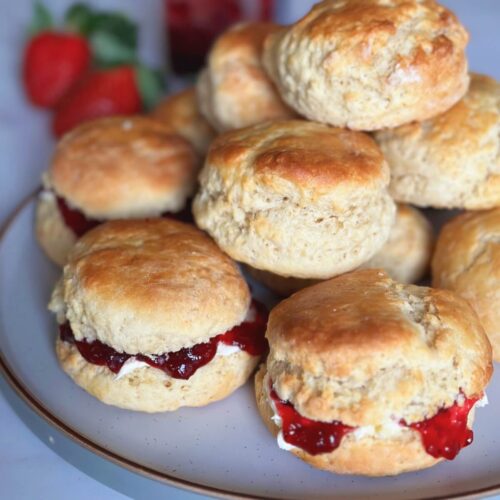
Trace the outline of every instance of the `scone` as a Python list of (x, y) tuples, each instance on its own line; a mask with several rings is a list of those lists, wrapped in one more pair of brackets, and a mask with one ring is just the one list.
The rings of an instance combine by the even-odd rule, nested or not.
[[(403, 283), (413, 283), (418, 281), (424, 276), (428, 269), (432, 253), (434, 239), (432, 227), (427, 219), (419, 210), (404, 204), (398, 204), (395, 222), (390, 232), (389, 238), (382, 248), (369, 260), (360, 266), (360, 268), (380, 268), (387, 272), (390, 277), (396, 281)], [(264, 271), (247, 266), (246, 269), (249, 274), (279, 295), (287, 296), (301, 289), (318, 282), (318, 280), (310, 280), (280, 276), (274, 273)]]
[(199, 107), (197, 102), (195, 88), (191, 87), (183, 91), (171, 95), (153, 109), (151, 113), (152, 117), (159, 120), (169, 126), (177, 133), (190, 142), (198, 154), (203, 157), (216, 134), (214, 130), (199, 111)]
[(182, 406), (201, 406), (228, 396), (248, 379), (267, 346), (264, 336), (266, 320), (265, 310), (251, 299), (250, 292), (235, 263), (218, 249), (213, 241), (193, 226), (169, 219), (150, 219), (107, 222), (90, 231), (78, 241), (71, 252), (62, 277), (53, 294), (49, 307), (57, 316), (59, 327), (56, 350), (62, 368), (78, 385), (103, 402), (124, 408), (148, 412), (172, 411)]
[(433, 286), (452, 290), (467, 300), (474, 307), (491, 342), (495, 361), (500, 362), (500, 207), (489, 211), (464, 213), (458, 216), (445, 225), (439, 236), (433, 258), (432, 265)]
[(36, 232), (39, 243), (50, 258), (62, 267), (66, 261), (67, 255), (77, 239), (88, 230), (105, 220), (123, 218), (157, 217), (167, 213), (179, 213), (185, 208), (188, 197), (192, 195), (195, 186), (199, 160), (190, 144), (169, 127), (149, 118), (136, 116), (99, 119), (79, 126), (68, 134), (58, 143), (51, 165), (43, 177), (44, 188), (38, 200), (36, 220)]
[(193, 213), (199, 227), (209, 232), (223, 250), (236, 260), (256, 268), (285, 276), (322, 279), (351, 270), (372, 257), (383, 245), (388, 238), (395, 217), (395, 206), (387, 191), (389, 172), (383, 156), (373, 140), (367, 134), (329, 127), (318, 123), (295, 120), (279, 120), (224, 133), (212, 143), (199, 179), (200, 189), (193, 202)]
[(284, 104), (271, 81), (263, 69), (261, 62), (262, 47), (266, 36), (280, 28), (272, 23), (240, 23), (229, 29), (217, 39), (208, 56), (207, 66), (200, 74), (197, 84), (198, 101), (201, 112), (217, 131), (224, 131), (244, 127), (272, 119), (292, 117), (296, 114)]
[(467, 62), (465, 52), (468, 35), (453, 13), (431, 0), (325, 0), (315, 5), (307, 15), (294, 24), (267, 37), (262, 62), (286, 103), (300, 114), (312, 120), (358, 130), (378, 130), (432, 117), (446, 111), (464, 95), (468, 87)]
[(390, 475), (429, 467), (445, 459), (452, 459), (473, 440), (472, 425), (475, 407), (485, 402), (485, 388), (492, 374), (491, 347), (477, 316), (467, 302), (452, 292), (396, 283), (380, 270), (359, 270), (305, 289), (282, 302), (271, 311), (266, 334), (271, 349), (267, 361), (256, 376), (256, 398), (263, 420), (277, 438), (277, 445), (315, 467), (337, 473), (375, 476)]
[(383, 151), (391, 168), (390, 192), (396, 200), (426, 207), (447, 208), (489, 209), (500, 205), (500, 84), (493, 79), (482, 75), (472, 74), (470, 87), (465, 97), (447, 112), (432, 119), (399, 127), (395, 129), (378, 132), (375, 137)]
[(395, 281), (407, 284), (414, 283), (422, 279), (428, 270), (433, 249), (434, 241), (433, 229), (429, 221), (419, 210), (405, 204), (398, 204), (395, 224), (391, 229), (389, 238), (383, 247), (368, 261), (360, 266), (360, 268), (381, 268)]

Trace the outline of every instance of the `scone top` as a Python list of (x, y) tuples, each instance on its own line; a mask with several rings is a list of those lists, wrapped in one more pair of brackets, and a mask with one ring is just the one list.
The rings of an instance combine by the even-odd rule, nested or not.
[(266, 70), (277, 85), (284, 100), (299, 113), (313, 120), (360, 130), (376, 130), (434, 116), (449, 108), (463, 96), (468, 86), (467, 62), (464, 50), (469, 36), (453, 13), (431, 0), (325, 0), (318, 3), (300, 20), (266, 39), (263, 59)]
[(279, 397), (292, 402), (302, 416), (327, 422), (337, 420), (352, 426), (377, 425), (395, 418), (411, 423), (433, 416), (441, 408), (451, 406), (463, 394), (467, 397), (480, 396), (492, 373), (491, 347), (475, 313), (465, 301), (450, 292), (396, 283), (380, 270), (360, 270), (304, 289), (278, 305), (271, 313), (266, 334), (270, 345), (267, 369)]
[(196, 155), (188, 142), (177, 134), (169, 127), (147, 117), (129, 116), (99, 119), (82, 125), (63, 137), (57, 147), (50, 167), (45, 178), (47, 187), (52, 189), (72, 207), (77, 208), (88, 217), (96, 219), (133, 218), (148, 216), (157, 216), (166, 211), (175, 212), (183, 209), (187, 197), (192, 193), (196, 179), (197, 161)]
[(167, 219), (132, 221), (111, 221), (96, 228), (80, 239), (74, 248), (64, 269), (63, 277), (52, 298), (51, 309), (65, 315), (77, 340), (98, 340), (120, 352), (131, 354), (157, 354), (174, 351), (205, 341), (241, 323), (247, 314), (250, 302), (250, 292), (235, 263), (220, 250), (211, 239), (193, 226)]
[(261, 59), (264, 42), (267, 36), (280, 30), (280, 26), (267, 22), (245, 22), (232, 27), (221, 35), (215, 42), (208, 55), (207, 67), (201, 72), (197, 84), (198, 101), (201, 111), (218, 131), (230, 130), (247, 126), (271, 119), (292, 117), (296, 114), (285, 105), (272, 82), (262, 67)]
[[(228, 197), (233, 196), (243, 206), (253, 206), (257, 203), (276, 202), (279, 196), (290, 196), (288, 201), (304, 205), (312, 202), (323, 202), (345, 208), (353, 203), (353, 196), (358, 197), (361, 193), (371, 196), (385, 189), (389, 181), (389, 169), (379, 148), (369, 136), (363, 133), (330, 127), (317, 123), (300, 120), (277, 120), (222, 134), (212, 143), (201, 177), (203, 182), (215, 176), (228, 189)], [(236, 183), (241, 187), (241, 191), (232, 188)], [(256, 196), (263, 197), (267, 199), (257, 200)]]

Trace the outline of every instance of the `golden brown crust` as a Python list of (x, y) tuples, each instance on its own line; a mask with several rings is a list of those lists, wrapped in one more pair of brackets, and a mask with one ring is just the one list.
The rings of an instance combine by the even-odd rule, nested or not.
[(325, 0), (315, 5), (307, 15), (289, 27), (269, 36), (266, 40), (263, 58), (266, 70), (277, 86), (283, 98), (291, 107), (309, 119), (360, 130), (374, 130), (428, 118), (442, 113), (460, 99), (467, 90), (467, 63), (464, 50), (469, 38), (466, 31), (452, 13), (432, 0), (351, 0), (347, 2)]
[(389, 179), (389, 172), (384, 159), (373, 140), (366, 134), (328, 127), (321, 124), (296, 120), (279, 120), (221, 134), (212, 144), (200, 176), (200, 189), (193, 203), (193, 212), (198, 226), (211, 234), (222, 249), (235, 259), (256, 268), (282, 275), (303, 278), (323, 278), (349, 271), (369, 259), (387, 240), (394, 218), (395, 206), (386, 189)]
[(210, 51), (206, 70), (200, 76), (197, 87), (200, 109), (207, 119), (217, 130), (221, 131), (244, 127), (268, 120), (280, 118), (289, 118), (296, 115), (283, 102), (261, 65), (261, 55), (264, 41), (267, 35), (276, 31), (280, 28), (272, 23), (255, 22), (239, 24), (231, 28), (219, 37)]
[(388, 171), (383, 155), (371, 137), (366, 134), (300, 120), (281, 120), (229, 132), (220, 135), (213, 143), (208, 155), (207, 163), (210, 167), (218, 170), (224, 179), (232, 178), (245, 157), (249, 159), (246, 175), (251, 175), (263, 184), (272, 184), (277, 185), (279, 181), (287, 181), (302, 189), (314, 189), (314, 194), (319, 195), (322, 191), (337, 187), (346, 188), (353, 186), (378, 187), (385, 185), (388, 178)]
[[(405, 429), (397, 437), (390, 439), (379, 439), (372, 437), (367, 437), (356, 439), (349, 435), (345, 436), (339, 448), (330, 453), (312, 455), (297, 447), (290, 451), (299, 458), (314, 467), (331, 472), (343, 474), (357, 474), (369, 476), (377, 476), (394, 475), (406, 472), (423, 469), (439, 463), (442, 459), (436, 459), (425, 452), (419, 433), (410, 429)], [(273, 413), (264, 384), (266, 372), (264, 364), (255, 376), (255, 391), (258, 408), (264, 422), (272, 434), (276, 437), (280, 428), (272, 419)]]
[(470, 302), (475, 309), (489, 338), (493, 348), (494, 359), (500, 362), (500, 207), (489, 211), (466, 213), (458, 216), (444, 226), (439, 236), (432, 264), (433, 286), (452, 290)]
[(82, 388), (104, 403), (136, 411), (153, 412), (173, 411), (185, 406), (203, 406), (226, 397), (245, 383), (257, 364), (259, 358), (240, 351), (228, 356), (217, 356), (209, 363), (201, 368), (187, 380), (171, 378), (161, 370), (151, 367), (142, 367), (118, 379), (106, 366), (100, 366), (87, 362), (80, 354), (75, 346), (62, 341), (58, 338), (56, 342), (56, 353), (63, 370)]
[(166, 211), (176, 212), (183, 208), (187, 197), (192, 193), (195, 183), (198, 160), (190, 144), (170, 128), (155, 120), (140, 116), (103, 118), (83, 124), (64, 136), (57, 146), (48, 175), (48, 184), (71, 205), (80, 210), (90, 218), (105, 219), (156, 216)]
[(307, 417), (324, 421), (339, 420), (349, 425), (375, 425), (396, 415), (411, 423), (435, 414), (440, 407), (452, 405), (462, 390), (469, 397), (481, 395), (492, 373), (491, 347), (476, 314), (464, 300), (451, 292), (395, 283), (381, 270), (359, 270), (299, 291), (275, 307), (270, 314), (266, 335), (271, 346), (267, 366), (279, 396), (293, 402), (299, 412)]
[(62, 282), (53, 294), (51, 310), (64, 313), (77, 339), (99, 340), (120, 352), (150, 354), (174, 351), (206, 340), (242, 322), (249, 308), (250, 296), (248, 288), (235, 263), (218, 249), (212, 240), (193, 226), (166, 219), (151, 219), (134, 221), (112, 221), (97, 227), (82, 237), (74, 247), (65, 266)]
[(216, 133), (212, 127), (200, 113), (196, 97), (196, 92), (194, 87), (190, 87), (182, 91), (168, 96), (165, 100), (155, 107), (151, 113), (152, 117), (159, 120), (169, 126), (177, 133), (183, 137), (191, 143), (199, 155), (203, 156), (207, 153), (208, 148)]
[(493, 79), (482, 75), (472, 74), (470, 87), (465, 97), (445, 113), (431, 119), (402, 126), (395, 129), (382, 131), (375, 135), (391, 167), (391, 181), (390, 190), (395, 199), (421, 206), (430, 206), (438, 208), (453, 208), (486, 209), (500, 205), (500, 137), (498, 132), (500, 125), (500, 84)]

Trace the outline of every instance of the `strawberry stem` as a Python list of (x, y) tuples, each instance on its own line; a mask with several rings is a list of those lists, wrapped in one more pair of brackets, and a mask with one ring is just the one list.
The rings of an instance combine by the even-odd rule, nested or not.
[(34, 5), (34, 13), (32, 22), (29, 28), (29, 35), (33, 36), (41, 32), (49, 29), (53, 27), (53, 21), (52, 16), (49, 10), (40, 1), (36, 1)]

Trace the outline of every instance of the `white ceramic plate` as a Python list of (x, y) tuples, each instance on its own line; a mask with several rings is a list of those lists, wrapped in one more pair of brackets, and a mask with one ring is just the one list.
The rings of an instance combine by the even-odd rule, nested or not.
[[(45, 307), (59, 271), (43, 256), (36, 243), (32, 232), (34, 204), (31, 200), (17, 214), (3, 236), (0, 246), (0, 365), (8, 379), (19, 394), (42, 416), (84, 446), (131, 470), (168, 483), (203, 493), (231, 497), (288, 498), (390, 498), (467, 497), (500, 491), (500, 431), (498, 425), (500, 413), (500, 374), (496, 375), (488, 390), (490, 405), (477, 411), (474, 444), (463, 451), (455, 461), (443, 463), (429, 470), (390, 478), (374, 479), (336, 475), (314, 470), (287, 452), (280, 450), (262, 422), (257, 412), (250, 383), (225, 400), (200, 409), (185, 409), (172, 413), (150, 415), (131, 412), (104, 405), (75, 385), (59, 368), (53, 347), (56, 331), (54, 320)], [(252, 286), (257, 295), (266, 294), (259, 286)]]

